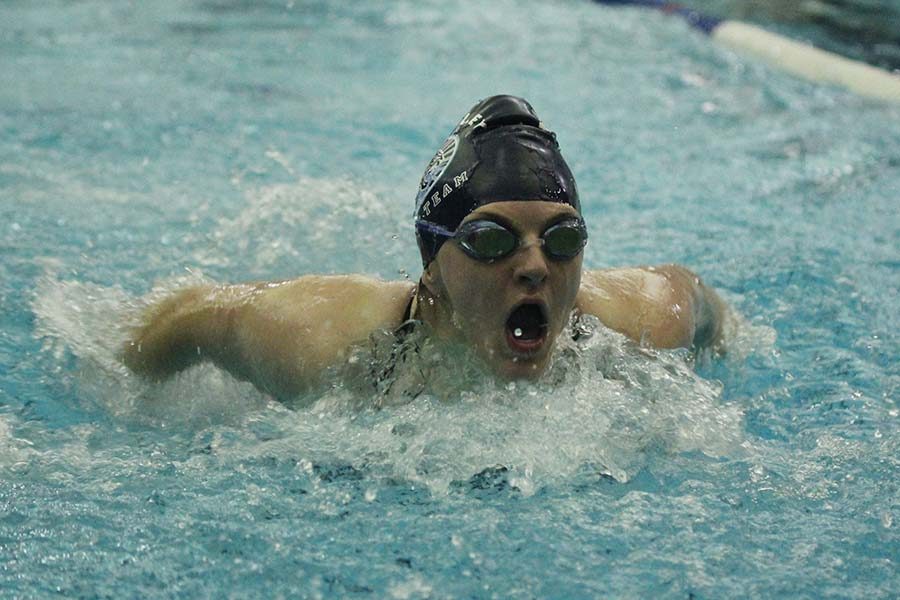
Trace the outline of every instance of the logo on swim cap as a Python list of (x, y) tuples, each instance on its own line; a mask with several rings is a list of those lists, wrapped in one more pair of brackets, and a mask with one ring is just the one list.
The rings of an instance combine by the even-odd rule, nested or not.
[(434, 186), (442, 177), (455, 156), (458, 145), (458, 136), (455, 134), (451, 134), (429, 163), (421, 179), (419, 186), (420, 190), (417, 197), (416, 208), (416, 215), (421, 209), (423, 204)]

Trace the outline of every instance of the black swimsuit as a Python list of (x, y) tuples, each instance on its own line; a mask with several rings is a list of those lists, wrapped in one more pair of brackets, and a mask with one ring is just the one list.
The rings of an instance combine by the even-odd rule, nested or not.
[(412, 319), (412, 314), (414, 302), (416, 298), (416, 293), (418, 292), (418, 288), (416, 287), (411, 295), (404, 312), (402, 323), (397, 330), (403, 329)]
[[(394, 339), (390, 343), (389, 355), (383, 359), (379, 361), (377, 349), (373, 350), (372, 373), (373, 384), (378, 394), (387, 396), (396, 380), (395, 373), (398, 366), (405, 363), (413, 356), (417, 356), (420, 348), (418, 340), (410, 340), (411, 336), (422, 322), (413, 318), (413, 311), (417, 287), (411, 296), (404, 312), (402, 322), (393, 332)], [(404, 394), (413, 398), (419, 395), (422, 390), (420, 389), (414, 393), (404, 390)]]

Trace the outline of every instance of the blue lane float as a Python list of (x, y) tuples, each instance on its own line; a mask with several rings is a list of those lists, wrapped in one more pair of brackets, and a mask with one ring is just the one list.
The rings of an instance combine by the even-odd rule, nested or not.
[(817, 82), (841, 86), (865, 97), (900, 103), (900, 76), (868, 64), (850, 59), (785, 37), (747, 23), (713, 17), (679, 4), (662, 0), (594, 0), (595, 3), (614, 6), (636, 6), (656, 9), (683, 18), (692, 26), (708, 35), (717, 42), (738, 52), (756, 57), (781, 70)]

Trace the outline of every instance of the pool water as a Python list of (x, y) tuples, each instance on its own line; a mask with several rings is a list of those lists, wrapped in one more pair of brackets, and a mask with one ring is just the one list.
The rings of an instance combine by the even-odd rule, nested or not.
[[(2, 597), (293, 597), (454, 598), (621, 597), (892, 598), (900, 591), (900, 436), (900, 251), (900, 108), (801, 81), (716, 46), (664, 14), (558, 1), (339, 3), (162, 0), (154, 3), (6, 2), (0, 9), (0, 586)], [(133, 377), (115, 358), (128, 326), (147, 303), (184, 283), (280, 279), (308, 273), (362, 272), (386, 278), (417, 278), (420, 269), (410, 218), (420, 172), (458, 118), (477, 100), (499, 92), (526, 96), (558, 138), (577, 178), (591, 236), (584, 262), (589, 267), (679, 262), (699, 272), (736, 310), (727, 357), (718, 359), (644, 350), (599, 327), (586, 341), (564, 345), (549, 375), (537, 384), (502, 384), (471, 370), (457, 381), (444, 372), (434, 388), (407, 403), (389, 404), (338, 382), (288, 407), (206, 365), (157, 386)]]

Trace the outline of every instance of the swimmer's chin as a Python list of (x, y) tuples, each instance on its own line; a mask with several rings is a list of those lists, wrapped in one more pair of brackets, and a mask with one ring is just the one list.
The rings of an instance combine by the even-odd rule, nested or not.
[(555, 336), (550, 335), (543, 338), (540, 344), (526, 351), (522, 351), (522, 348), (515, 348), (506, 343), (498, 350), (489, 350), (480, 354), (487, 369), (492, 375), (502, 381), (515, 381), (519, 380), (534, 381), (539, 379), (548, 371), (555, 344)]
[(549, 357), (542, 356), (540, 357), (512, 357), (490, 365), (495, 376), (505, 381), (517, 381), (521, 380), (530, 381), (538, 380), (547, 371), (549, 364)]

